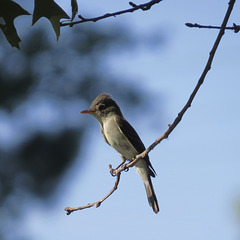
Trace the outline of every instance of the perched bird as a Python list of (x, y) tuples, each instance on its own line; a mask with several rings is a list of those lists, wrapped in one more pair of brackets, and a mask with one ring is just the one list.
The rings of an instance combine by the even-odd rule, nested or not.
[[(89, 114), (93, 116), (97, 119), (100, 124), (100, 126), (103, 137), (107, 143), (117, 151), (125, 159), (130, 161), (137, 155), (144, 151), (145, 147), (140, 138), (135, 130), (127, 121), (123, 116), (121, 111), (117, 103), (113, 100), (109, 94), (103, 93), (96, 97), (96, 98), (92, 103), (89, 109), (80, 112), (84, 114)], [(144, 159), (140, 159), (134, 164), (136, 170), (142, 179), (145, 187), (148, 199), (149, 204), (152, 208), (155, 213), (159, 213), (159, 208), (158, 203), (150, 177), (155, 177), (156, 173), (151, 164), (147, 155)]]

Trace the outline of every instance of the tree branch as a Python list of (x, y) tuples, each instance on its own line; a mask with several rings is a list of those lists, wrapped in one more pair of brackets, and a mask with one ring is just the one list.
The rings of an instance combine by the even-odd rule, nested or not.
[(144, 11), (148, 10), (154, 5), (162, 1), (163, 0), (152, 0), (152, 1), (142, 4), (136, 5), (135, 3), (131, 2), (129, 2), (129, 4), (131, 7), (131, 8), (115, 12), (111, 13), (107, 13), (98, 17), (88, 18), (84, 18), (83, 16), (79, 15), (77, 16), (81, 19), (78, 21), (72, 22), (67, 20), (60, 22), (60, 26), (68, 26), (72, 27), (74, 25), (83, 23), (88, 22), (96, 22), (103, 19), (110, 17), (115, 17), (122, 14), (129, 13), (139, 10), (143, 10)]
[(178, 114), (173, 123), (168, 125), (169, 127), (164, 133), (163, 135), (156, 139), (154, 143), (153, 143), (144, 151), (140, 154), (135, 157), (132, 161), (126, 164), (125, 164), (120, 168), (114, 171), (115, 175), (130, 167), (134, 166), (134, 165), (139, 159), (143, 158), (152, 150), (163, 140), (168, 138), (168, 137), (175, 128), (180, 122), (182, 118), (186, 111), (190, 108), (193, 101), (198, 91), (203, 83), (206, 76), (211, 67), (214, 56), (218, 47), (222, 37), (224, 35), (226, 26), (235, 3), (235, 0), (230, 0), (229, 5), (222, 24), (219, 33), (211, 50), (209, 56), (207, 63), (198, 81), (198, 82), (190, 96), (187, 102), (182, 109)]
[[(221, 29), (221, 26), (213, 26), (209, 25), (209, 26), (204, 25), (200, 25), (196, 23), (194, 24), (190, 23), (186, 23), (185, 25), (192, 28), (201, 28), (216, 29)], [(232, 27), (225, 27), (225, 29), (230, 30), (234, 30), (235, 33), (238, 33), (240, 30), (240, 25), (236, 25), (234, 22)]]
[(198, 82), (190, 96), (187, 102), (182, 109), (178, 114), (173, 123), (168, 125), (168, 129), (165, 131), (163, 135), (156, 139), (154, 143), (153, 143), (144, 151), (133, 159), (128, 164), (122, 164), (118, 169), (112, 169), (111, 165), (109, 165), (110, 171), (112, 175), (116, 176), (116, 180), (114, 186), (110, 192), (102, 199), (96, 202), (85, 206), (74, 208), (68, 207), (64, 209), (67, 211), (67, 215), (74, 211), (92, 207), (93, 206), (99, 207), (101, 203), (105, 200), (116, 190), (120, 180), (120, 176), (121, 172), (126, 170), (133, 166), (139, 159), (143, 158), (152, 150), (163, 140), (167, 138), (180, 122), (186, 111), (190, 108), (193, 101), (198, 91), (203, 83), (206, 76), (211, 67), (216, 51), (223, 36), (225, 32), (225, 29), (231, 13), (236, 0), (230, 0), (228, 8), (221, 26), (221, 28), (214, 44), (210, 52), (208, 60), (204, 69), (198, 81)]
[[(79, 207), (67, 207), (64, 209), (67, 213), (67, 215), (70, 215), (72, 212), (85, 209), (87, 208), (91, 208), (91, 207), (95, 206), (96, 208), (100, 206), (103, 201), (104, 201), (117, 189), (120, 179), (121, 172), (120, 172), (116, 174), (116, 178), (115, 183), (112, 189), (111, 190), (106, 196), (99, 200), (93, 203), (88, 203), (87, 205)], [(110, 172), (114, 171), (113, 170), (111, 165), (109, 165)]]

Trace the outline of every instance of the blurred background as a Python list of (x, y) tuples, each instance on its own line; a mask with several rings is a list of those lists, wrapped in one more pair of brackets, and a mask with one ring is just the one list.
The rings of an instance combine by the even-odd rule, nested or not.
[[(239, 176), (240, 164), (239, 88), (240, 84), (238, 75), (239, 61), (239, 35), (227, 30), (216, 54), (211, 70), (191, 107), (173, 133), (150, 153), (150, 159), (158, 175), (153, 181), (160, 207), (160, 213), (156, 216), (148, 205), (143, 184), (134, 169), (122, 174), (118, 190), (98, 208), (93, 208), (73, 213), (68, 217), (63, 209), (67, 206), (75, 207), (96, 201), (105, 196), (112, 187), (115, 179), (109, 174), (108, 164), (118, 165), (121, 160), (118, 154), (106, 144), (102, 138), (97, 121), (90, 116), (83, 116), (78, 113), (89, 107), (93, 99), (102, 92), (109, 92), (120, 106), (126, 119), (135, 127), (147, 147), (167, 129), (167, 124), (172, 122), (187, 100), (201, 74), (218, 31), (187, 28), (184, 24), (188, 22), (209, 25), (220, 25), (228, 5), (228, 1), (185, 1), (178, 2), (164, 1), (156, 5), (149, 11), (132, 13), (94, 23), (81, 24), (72, 28), (66, 27), (61, 28), (61, 35), (58, 43), (48, 20), (42, 19), (31, 28), (31, 16), (23, 16), (15, 20), (19, 35), (22, 40), (21, 51), (11, 48), (0, 31), (0, 223), (0, 239), (5, 240), (100, 239), (147, 238), (197, 240), (203, 239), (234, 240), (240, 239), (240, 180)], [(92, 1), (79, 2), (79, 14), (85, 17), (92, 17), (128, 8), (128, 2)], [(229, 24), (239, 24), (238, 1), (233, 11)], [(58, 0), (58, 4), (70, 15), (70, 1)], [(33, 12), (33, 1), (18, 1), (29, 12)], [(145, 1), (135, 1), (136, 5)]]

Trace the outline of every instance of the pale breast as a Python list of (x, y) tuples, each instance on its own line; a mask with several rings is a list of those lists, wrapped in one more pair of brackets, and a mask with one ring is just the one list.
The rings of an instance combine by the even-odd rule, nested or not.
[(115, 120), (114, 121), (114, 117), (112, 117), (107, 119), (104, 121), (103, 128), (104, 133), (110, 145), (122, 155), (127, 159), (130, 160), (136, 156), (138, 154), (134, 147), (131, 144), (120, 130)]

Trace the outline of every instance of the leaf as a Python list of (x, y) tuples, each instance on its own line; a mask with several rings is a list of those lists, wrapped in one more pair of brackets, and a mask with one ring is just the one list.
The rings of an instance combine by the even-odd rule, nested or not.
[(72, 14), (72, 19), (71, 17), (72, 22), (75, 17), (78, 11), (78, 5), (77, 0), (71, 0)]
[(18, 35), (15, 27), (14, 24), (4, 24), (6, 25), (0, 24), (0, 27), (4, 34), (7, 40), (10, 44), (12, 47), (16, 47), (16, 48), (20, 49), (19, 42), (21, 42), (21, 40)]
[(51, 23), (57, 37), (57, 39), (59, 38), (60, 34), (60, 19), (64, 18), (69, 19), (71, 18), (67, 15), (67, 14), (59, 5), (54, 2), (54, 0), (35, 0), (35, 4), (34, 8), (32, 24), (33, 25), (42, 17), (44, 17), (48, 18)]
[(5, 23), (4, 24), (0, 24), (0, 27), (4, 34), (7, 40), (11, 45), (13, 47), (15, 47), (19, 49), (19, 42), (21, 42), (21, 40), (18, 35), (16, 29), (14, 25), (14, 22), (15, 18), (21, 15), (30, 15), (30, 13), (29, 13), (25, 10), (18, 4), (13, 1), (9, 0), (0, 0), (0, 17), (2, 17)]

